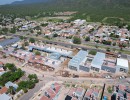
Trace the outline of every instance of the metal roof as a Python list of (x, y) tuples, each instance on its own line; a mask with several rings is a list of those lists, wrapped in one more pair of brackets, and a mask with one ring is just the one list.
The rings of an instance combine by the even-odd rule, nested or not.
[(101, 67), (105, 58), (105, 53), (97, 52), (97, 53), (94, 58), (91, 64), (91, 66), (97, 68), (101, 69)]
[(10, 44), (15, 43), (19, 41), (21, 39), (18, 37), (17, 37), (10, 39), (6, 39), (0, 42), (0, 46), (5, 47), (3, 46), (12, 45)]
[(52, 59), (56, 59), (57, 60), (62, 56), (58, 53), (51, 53), (50, 58)]
[(0, 100), (10, 100), (11, 98), (11, 97), (4, 93), (0, 95)]
[(88, 54), (88, 52), (83, 50), (80, 50), (77, 54), (77, 55), (72, 58), (69, 63), (69, 66), (79, 67), (79, 65), (85, 58)]
[(51, 53), (59, 53), (57, 54), (67, 57), (65, 56), (70, 56), (67, 54), (57, 52), (59, 51), (48, 50), (47, 47), (42, 48), (34, 46), (29, 46), (29, 51), (32, 51), (34, 49), (46, 52)]
[(13, 83), (10, 81), (5, 84), (5, 85), (8, 89), (11, 85), (12, 86), (16, 89), (18, 88), (18, 85)]

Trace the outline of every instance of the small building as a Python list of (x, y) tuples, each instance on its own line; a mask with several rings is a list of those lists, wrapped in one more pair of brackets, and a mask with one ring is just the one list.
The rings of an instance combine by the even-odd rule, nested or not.
[(0, 42), (0, 48), (2, 48), (15, 43), (19, 41), (21, 39), (18, 37), (14, 37), (16, 38), (6, 39)]
[(100, 71), (104, 61), (105, 57), (105, 53), (97, 52), (97, 53), (93, 60), (91, 64), (91, 70), (93, 70), (99, 72)]
[(129, 64), (127, 59), (117, 58), (116, 67), (116, 72), (122, 72), (127, 73), (129, 70)]
[(75, 56), (69, 61), (68, 66), (70, 69), (77, 71), (79, 71), (79, 67), (81, 66), (79, 66), (81, 62), (85, 59), (88, 54), (88, 52), (83, 50), (80, 50), (77, 54), (76, 56)]
[(18, 88), (18, 85), (13, 83), (10, 81), (5, 84), (5, 85), (8, 89), (11, 85), (15, 90)]
[(83, 100), (99, 100), (100, 92), (98, 89), (93, 89), (89, 88), (85, 94)]
[(108, 60), (104, 60), (103, 64), (101, 68), (101, 70), (107, 71), (108, 72), (115, 73), (116, 71), (116, 63)]
[(0, 95), (0, 100), (12, 100), (12, 98), (6, 94), (5, 93)]
[(3, 86), (0, 90), (0, 94), (6, 93), (8, 90), (8, 88), (4, 86), (4, 88)]

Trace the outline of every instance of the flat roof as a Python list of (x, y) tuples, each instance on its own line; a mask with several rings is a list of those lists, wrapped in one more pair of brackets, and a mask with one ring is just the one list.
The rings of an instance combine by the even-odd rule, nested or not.
[(3, 47), (8, 45), (12, 45), (11, 44), (19, 41), (21, 39), (18, 37), (17, 37), (10, 39), (6, 39), (0, 42), (0, 45)]
[(77, 54), (77, 55), (72, 58), (69, 63), (70, 66), (79, 67), (79, 65), (85, 58), (88, 54), (88, 52), (83, 50), (80, 50)]
[(127, 68), (129, 68), (128, 60), (127, 59), (117, 58), (117, 66), (121, 66)]
[(11, 98), (11, 97), (4, 93), (5, 94), (1, 94), (0, 96), (0, 100), (10, 100)]
[(104, 61), (105, 57), (105, 53), (97, 52), (97, 53), (92, 61), (91, 66), (93, 66), (93, 67), (101, 69), (101, 67)]

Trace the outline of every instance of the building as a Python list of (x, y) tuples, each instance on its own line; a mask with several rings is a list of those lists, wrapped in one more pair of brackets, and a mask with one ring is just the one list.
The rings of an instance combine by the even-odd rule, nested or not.
[(69, 60), (68, 67), (73, 70), (78, 71), (80, 70), (80, 63), (85, 59), (88, 54), (88, 52), (83, 50), (81, 50), (76, 54), (78, 55), (74, 56), (70, 61)]
[(88, 89), (87, 92), (86, 92), (84, 97), (83, 100), (99, 100), (100, 92), (99, 90), (95, 88), (96, 89)]
[(85, 93), (85, 89), (81, 88), (83, 87), (78, 87), (76, 88), (71, 88), (65, 98), (65, 100), (82, 100)]
[(5, 85), (6, 88), (9, 88), (11, 86), (16, 90), (18, 87), (18, 85), (13, 83), (9, 81), (9, 83), (8, 81)]
[(77, 55), (72, 58), (69, 62), (68, 64), (68, 68), (73, 69), (71, 70), (80, 71), (78, 70), (88, 72), (92, 70), (93, 71), (98, 71), (96, 72), (104, 71), (114, 73), (122, 72), (127, 73), (129, 70), (129, 66), (128, 61), (127, 59), (117, 58), (117, 56), (115, 55), (109, 55), (104, 53), (98, 52), (97, 53), (94, 57), (89, 56), (87, 51), (81, 50), (77, 53)]
[(15, 43), (19, 41), (21, 39), (18, 37), (14, 37), (16, 38), (6, 39), (0, 42), (0, 48), (2, 48)]
[(116, 61), (104, 60), (103, 64), (101, 68), (101, 70), (107, 71), (108, 72), (115, 73), (116, 71)]
[(100, 71), (104, 61), (105, 57), (105, 53), (103, 53), (97, 52), (97, 53), (92, 61), (91, 66), (91, 70), (98, 71), (99, 72)]
[(129, 64), (127, 59), (117, 58), (116, 67), (116, 72), (123, 72), (127, 73), (129, 70)]
[(59, 93), (61, 89), (62, 85), (58, 83), (55, 83), (51, 84), (51, 86), (45, 90), (44, 95), (39, 99), (42, 100), (57, 100), (57, 99), (59, 95)]
[(5, 93), (0, 95), (0, 100), (12, 100), (12, 98), (6, 94)]
[(90, 57), (86, 57), (80, 64), (80, 65), (79, 69), (83, 71), (88, 72), (91, 70), (91, 66), (92, 58)]
[(0, 94), (6, 93), (8, 90), (8, 88), (4, 86), (4, 88), (3, 86), (0, 90)]

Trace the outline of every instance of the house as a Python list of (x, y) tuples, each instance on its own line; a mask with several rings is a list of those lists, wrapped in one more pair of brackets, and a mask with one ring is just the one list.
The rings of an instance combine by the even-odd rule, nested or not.
[(0, 96), (0, 100), (13, 100), (11, 97), (4, 93), (5, 94), (1, 94)]
[(18, 87), (18, 85), (13, 83), (10, 81), (6, 83), (5, 86), (7, 88), (9, 88), (11, 86), (16, 90)]
[(70, 69), (77, 71), (79, 71), (79, 67), (81, 66), (79, 66), (81, 62), (85, 59), (88, 54), (88, 52), (83, 50), (80, 50), (77, 54), (76, 56), (75, 56), (69, 61), (68, 66)]
[(97, 53), (92, 61), (91, 66), (91, 70), (99, 72), (100, 71), (105, 58), (105, 53), (97, 52)]
[(116, 72), (122, 72), (127, 73), (129, 70), (129, 64), (127, 59), (117, 58), (116, 65)]
[(4, 88), (3, 86), (0, 90), (0, 94), (6, 93), (8, 90), (8, 88), (4, 86)]
[(99, 90), (95, 88), (96, 89), (90, 89), (92, 88), (88, 89), (84, 96), (83, 100), (99, 100), (100, 92)]
[(16, 38), (6, 39), (0, 42), (0, 48), (3, 48), (7, 46), (15, 43), (19, 41), (21, 39), (18, 37), (14, 37)]
[(50, 88), (47, 88), (44, 93), (44, 94), (41, 98), (40, 100), (57, 100), (59, 93), (59, 92), (61, 88), (61, 84), (57, 83), (52, 83), (54, 84), (51, 84)]

